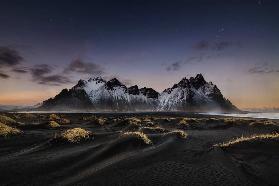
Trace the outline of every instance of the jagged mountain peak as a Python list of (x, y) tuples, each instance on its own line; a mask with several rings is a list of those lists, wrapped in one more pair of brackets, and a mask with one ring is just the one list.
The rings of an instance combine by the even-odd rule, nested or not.
[(202, 74), (197, 74), (195, 78), (191, 77), (190, 79), (190, 83), (197, 89), (198, 89), (206, 84), (207, 84), (207, 83), (204, 78)]
[(77, 88), (77, 87), (81, 88), (85, 86), (87, 82), (84, 80), (80, 79), (76, 85), (73, 87)]
[(88, 81), (80, 79), (76, 85), (71, 89), (76, 90), (82, 89), (89, 95), (91, 91), (97, 90), (99, 87), (103, 86), (106, 82), (105, 80), (100, 77), (93, 77), (88, 80)]
[(180, 87), (185, 88), (190, 86), (190, 81), (185, 77), (183, 78), (182, 79), (178, 84), (174, 84), (173, 88)]
[(132, 95), (139, 95), (140, 92), (138, 87), (139, 86), (135, 85), (128, 88), (128, 93)]
[(110, 83), (114, 83), (112, 84), (122, 85), (122, 83), (116, 78), (113, 78), (107, 82)]
[(141, 93), (148, 98), (158, 98), (159, 94), (158, 92), (151, 88), (143, 87), (145, 88), (142, 88), (139, 90), (140, 92)]
[(185, 77), (180, 80), (179, 83), (173, 85), (173, 86), (170, 90), (169, 88), (164, 90), (164, 92), (169, 92), (169, 91), (178, 87), (184, 88), (191, 87), (191, 86), (197, 89), (198, 89), (206, 84), (207, 84), (207, 83), (204, 78), (202, 74), (198, 74), (194, 77), (190, 77), (189, 79)]
[(205, 81), (205, 80), (202, 74), (200, 73), (196, 75), (195, 79), (201, 81)]
[(98, 83), (107, 82), (100, 76), (95, 76), (97, 77), (93, 77), (89, 78), (88, 82), (90, 82), (94, 81)]
[(115, 87), (121, 87), (126, 89), (128, 88), (117, 79), (118, 78), (114, 78), (106, 82), (105, 86), (109, 89), (111, 90)]
[(172, 88), (165, 89), (160, 96), (159, 99), (160, 102), (159, 107), (160, 110), (197, 110), (216, 109), (225, 110), (236, 109), (228, 100), (224, 98), (221, 92), (216, 85), (211, 82), (207, 82), (204, 78), (202, 74), (198, 74), (194, 77), (190, 77), (188, 80), (185, 76), (179, 83), (173, 85)]

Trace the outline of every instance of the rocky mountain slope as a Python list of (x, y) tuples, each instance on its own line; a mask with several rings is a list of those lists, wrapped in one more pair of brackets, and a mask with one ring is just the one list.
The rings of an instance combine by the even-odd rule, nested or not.
[(237, 109), (230, 101), (224, 98), (220, 90), (211, 82), (206, 81), (200, 73), (195, 77), (191, 77), (190, 79), (184, 78), (178, 83), (173, 85), (172, 87), (164, 90), (161, 94), (150, 88), (140, 88), (136, 85), (128, 87), (115, 78), (108, 81), (106, 81), (100, 77), (91, 78), (88, 80), (79, 80), (77, 84), (69, 90), (63, 89), (58, 95), (43, 102), (40, 107), (36, 108), (39, 110), (82, 110), (105, 111), (210, 111), (214, 110), (223, 111), (236, 111)]
[(227, 111), (238, 110), (230, 101), (223, 97), (221, 92), (216, 85), (211, 82), (206, 82), (204, 78), (200, 73), (195, 78), (191, 77), (190, 79), (184, 78), (177, 84), (175, 84), (170, 88), (164, 90), (161, 94), (159, 98), (159, 103), (158, 110), (177, 110), (206, 111), (212, 110), (219, 111)]

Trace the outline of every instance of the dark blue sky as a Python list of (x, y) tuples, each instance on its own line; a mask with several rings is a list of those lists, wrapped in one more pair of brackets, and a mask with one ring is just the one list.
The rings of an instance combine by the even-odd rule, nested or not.
[[(71, 87), (78, 79), (98, 75), (108, 78), (114, 76), (118, 77), (127, 84), (138, 84), (142, 86), (151, 86), (160, 91), (178, 81), (183, 77), (203, 73), (207, 79), (217, 84), (227, 97), (241, 107), (266, 107), (279, 106), (279, 89), (278, 85), (279, 55), (279, 2), (275, 0), (184, 0), (115, 1), (88, 1), (59, 0), (61, 1), (1, 0), (0, 5), (0, 22), (2, 23), (0, 31), (0, 80), (6, 89), (0, 87), (2, 94), (0, 102), (13, 104), (22, 103), (26, 104), (33, 103), (57, 93), (63, 87)], [(21, 57), (15, 64), (7, 63), (1, 60), (1, 53), (8, 52)], [(14, 99), (8, 96), (19, 97), (13, 92), (20, 92), (31, 96)], [(35, 73), (38, 68), (44, 72), (39, 76)], [(252, 94), (257, 91), (257, 95)]]

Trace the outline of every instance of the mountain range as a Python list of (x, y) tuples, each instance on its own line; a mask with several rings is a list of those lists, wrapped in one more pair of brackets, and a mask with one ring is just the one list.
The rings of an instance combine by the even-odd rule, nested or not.
[(73, 110), (108, 111), (120, 111), (118, 112), (127, 111), (190, 111), (194, 112), (213, 111), (224, 111), (226, 112), (239, 111), (229, 100), (224, 97), (218, 87), (211, 82), (207, 82), (204, 78), (202, 74), (197, 74), (196, 77), (184, 78), (176, 84), (160, 93), (151, 88), (140, 88), (136, 85), (128, 87), (115, 78), (107, 81), (100, 77), (95, 77), (88, 80), (79, 80), (77, 84), (70, 89), (63, 89), (59, 94), (54, 97), (42, 102), (36, 109), (38, 110), (59, 111), (66, 110), (64, 111)]

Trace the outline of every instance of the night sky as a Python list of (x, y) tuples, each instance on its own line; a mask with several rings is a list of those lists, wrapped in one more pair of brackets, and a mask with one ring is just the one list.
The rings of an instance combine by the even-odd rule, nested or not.
[(155, 88), (158, 92), (170, 87), (184, 77), (194, 76), (198, 73), (202, 73), (206, 80), (214, 82), (221, 90), (224, 96), (228, 98), (236, 105), (241, 108), (279, 107), (279, 0), (180, 0), (158, 1), (160, 0), (132, 1), (103, 0), (98, 1), (44, 0), (40, 1), (22, 0), (0, 0), (0, 104), (19, 105), (32, 105), (57, 94), (63, 88), (70, 88), (80, 79), (86, 79), (92, 76), (101, 76), (107, 79), (115, 76), (127, 85), (137, 84), (141, 87), (145, 86)]

